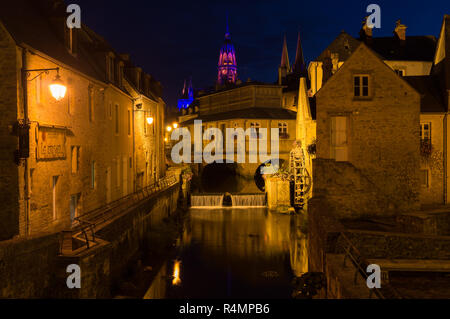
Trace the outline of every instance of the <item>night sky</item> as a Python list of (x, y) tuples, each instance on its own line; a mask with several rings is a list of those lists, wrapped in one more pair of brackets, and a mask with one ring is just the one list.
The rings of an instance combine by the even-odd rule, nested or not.
[(283, 36), (286, 32), (291, 63), (295, 57), (297, 31), (301, 32), (303, 49), (306, 61), (316, 58), (342, 29), (357, 37), (368, 4), (375, 3), (381, 6), (381, 29), (374, 30), (374, 36), (391, 36), (397, 19), (401, 19), (402, 23), (408, 26), (407, 35), (438, 35), (444, 14), (450, 14), (450, 0), (363, 1), (359, 0), (349, 1), (295, 0), (275, 1), (261, 0), (195, 1), (133, 0), (121, 1), (99, 0), (79, 0), (67, 2), (80, 4), (82, 12), (82, 21), (102, 36), (120, 53), (130, 53), (133, 61), (162, 83), (164, 87), (164, 99), (168, 105), (174, 105), (180, 94), (184, 79), (192, 76), (194, 87), (199, 88), (213, 85), (216, 77), (219, 50), (223, 41), (226, 25), (226, 17), (228, 11), (231, 36), (236, 49), (236, 55), (238, 66), (238, 77), (244, 81), (248, 79), (269, 82), (276, 82), (278, 66), (280, 62)]

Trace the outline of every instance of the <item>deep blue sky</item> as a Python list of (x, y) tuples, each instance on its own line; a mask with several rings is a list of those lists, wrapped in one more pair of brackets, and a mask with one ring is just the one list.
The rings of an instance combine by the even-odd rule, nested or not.
[(397, 18), (408, 26), (407, 35), (438, 35), (444, 14), (450, 14), (450, 0), (420, 0), (384, 1), (376, 0), (366, 1), (356, 0), (336, 1), (315, 0), (305, 1), (301, 0), (291, 1), (248, 0), (208, 1), (133, 0), (121, 1), (99, 0), (77, 0), (66, 2), (80, 4), (82, 12), (82, 21), (102, 36), (121, 53), (130, 53), (134, 62), (162, 83), (164, 87), (164, 97), (168, 105), (173, 105), (179, 97), (184, 79), (192, 76), (194, 87), (206, 87), (213, 84), (216, 76), (218, 53), (223, 40), (226, 22), (226, 14), (228, 10), (231, 36), (237, 52), (238, 76), (244, 81), (249, 78), (260, 81), (272, 82), (276, 80), (284, 32), (287, 37), (290, 58), (292, 63), (295, 56), (297, 33), (300, 29), (305, 57), (307, 61), (317, 57), (342, 29), (357, 37), (368, 4), (375, 3), (381, 6), (381, 29), (374, 30), (374, 36), (391, 36)]

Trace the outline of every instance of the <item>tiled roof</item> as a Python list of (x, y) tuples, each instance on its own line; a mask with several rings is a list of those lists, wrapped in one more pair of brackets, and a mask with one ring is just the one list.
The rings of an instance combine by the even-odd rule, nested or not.
[(405, 76), (404, 79), (413, 87), (418, 91), (421, 96), (421, 112), (426, 113), (445, 112), (443, 97), (440, 92), (437, 78), (433, 76)]
[(436, 47), (436, 38), (433, 36), (407, 36), (403, 43), (395, 37), (376, 37), (372, 38), (372, 43), (367, 45), (373, 50), (380, 55), (386, 60), (395, 60), (418, 61), (433, 61)]
[[(105, 77), (98, 73), (92, 66), (87, 63), (82, 50), (77, 54), (81, 55), (77, 58), (70, 54), (65, 47), (64, 42), (54, 30), (48, 18), (43, 15), (38, 9), (37, 5), (41, 0), (36, 1), (32, 3), (26, 0), (16, 0), (12, 1), (0, 1), (0, 20), (15, 40), (17, 44), (26, 44), (31, 47), (90, 76), (103, 81)], [(65, 22), (60, 15), (61, 22)]]
[[(296, 120), (296, 112), (291, 111), (280, 107), (272, 108), (253, 107), (250, 108), (211, 114), (199, 115), (196, 120), (201, 120), (205, 122), (210, 122), (215, 121), (235, 119), (275, 119)], [(191, 124), (194, 120), (190, 120), (183, 124)]]
[[(76, 55), (70, 54), (65, 45), (64, 36), (64, 28), (66, 17), (64, 1), (58, 0), (15, 0), (13, 1), (0, 1), (0, 21), (5, 27), (18, 45), (24, 44), (90, 77), (106, 83), (108, 82), (106, 76), (105, 53), (112, 52), (118, 57), (119, 55), (102, 37), (83, 24), (81, 29), (77, 29), (76, 43)], [(125, 72), (124, 76), (131, 82), (129, 77)], [(125, 60), (126, 66), (132, 63)], [(126, 93), (128, 93), (125, 88), (120, 88)], [(154, 98), (151, 93), (149, 96)]]
[[(436, 46), (436, 38), (433, 36), (407, 36), (405, 40), (401, 41), (393, 36), (391, 37), (373, 37), (370, 41), (366, 42), (366, 45), (379, 55), (382, 59), (387, 60), (421, 61), (428, 61), (432, 62), (434, 57)], [(319, 56), (315, 61), (322, 61), (326, 56), (328, 50), (332, 53), (338, 53), (340, 61), (346, 61), (350, 55), (351, 55), (361, 42), (361, 40), (357, 39), (342, 31), (332, 42)]]

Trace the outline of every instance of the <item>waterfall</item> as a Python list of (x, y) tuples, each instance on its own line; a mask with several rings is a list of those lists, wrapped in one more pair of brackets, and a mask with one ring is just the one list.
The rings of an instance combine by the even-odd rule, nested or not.
[(219, 195), (191, 195), (191, 207), (222, 207), (223, 201), (223, 194)]
[(232, 195), (232, 207), (240, 207), (244, 206), (257, 207), (266, 206), (266, 203), (265, 194), (238, 194), (236, 195)]

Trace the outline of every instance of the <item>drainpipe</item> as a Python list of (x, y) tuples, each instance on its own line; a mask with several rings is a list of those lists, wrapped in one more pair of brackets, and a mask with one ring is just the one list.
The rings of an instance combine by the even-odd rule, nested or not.
[(136, 157), (135, 144), (136, 133), (135, 128), (135, 117), (136, 99), (133, 99), (133, 105), (132, 118), (133, 138), (133, 191), (136, 192), (137, 190), (137, 184), (136, 177), (137, 179), (136, 172), (137, 161)]
[(444, 129), (443, 147), (444, 159), (443, 157), (444, 163), (444, 168), (443, 166), (444, 171), (443, 178), (443, 196), (444, 204), (447, 204), (448, 200), (447, 192), (447, 188), (448, 176), (447, 177), (448, 171), (448, 136), (447, 138), (448, 130), (448, 113), (447, 111), (444, 115), (443, 125)]
[[(25, 211), (25, 234), (29, 236), (30, 230), (30, 205), (29, 182), (29, 176), (28, 167), (29, 165), (28, 158), (24, 158), (24, 189)], [(27, 49), (22, 47), (22, 65), (21, 76), (23, 99), (24, 125), (28, 125), (29, 121), (28, 114), (28, 98), (27, 75), (25, 71), (27, 67), (26, 61)]]

